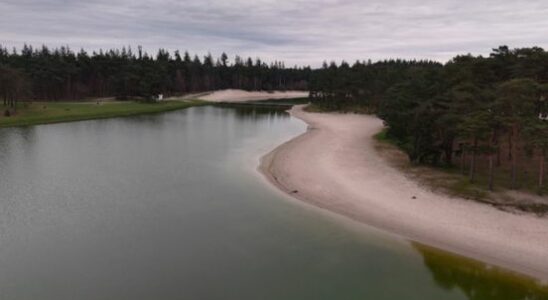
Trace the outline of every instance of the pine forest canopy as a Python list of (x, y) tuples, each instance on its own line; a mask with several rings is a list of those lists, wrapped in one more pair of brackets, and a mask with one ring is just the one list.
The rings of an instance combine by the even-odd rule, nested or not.
[[(548, 53), (539, 47), (514, 49), (503, 46), (493, 50), (489, 57), (466, 55), (457, 56), (445, 64), (429, 61), (414, 61), (392, 60), (373, 63), (357, 62), (351, 66), (344, 62), (339, 65), (333, 63), (313, 72), (309, 85), (312, 103), (325, 110), (342, 110), (347, 111), (366, 110), (375, 113), (384, 120), (388, 127), (387, 136), (396, 141), (413, 162), (437, 165), (442, 162), (452, 166), (455, 155), (459, 157), (462, 171), (468, 173), (470, 181), (474, 181), (479, 157), (483, 159), (488, 175), (489, 187), (493, 189), (494, 170), (508, 162), (508, 168), (511, 175), (511, 187), (518, 187), (519, 166), (527, 163), (524, 158), (531, 157), (528, 167), (538, 167), (538, 186), (543, 187), (544, 177), (544, 160), (548, 147), (548, 109), (546, 102), (548, 98)], [(527, 166), (521, 168), (526, 176), (528, 170)]]
[(201, 58), (196, 55), (192, 57), (187, 51), (183, 54), (177, 51), (172, 54), (161, 48), (155, 57), (143, 52), (139, 46), (137, 54), (129, 48), (116, 49), (89, 54), (83, 50), (76, 53), (65, 47), (50, 49), (45, 46), (34, 50), (31, 46), (24, 46), (20, 51), (14, 50), (10, 52), (6, 48), (0, 47), (0, 76), (2, 92), (5, 102), (11, 99), (34, 99), (44, 101), (73, 100), (97, 97), (116, 97), (121, 100), (136, 97), (148, 98), (156, 94), (173, 95), (230, 88), (250, 90), (306, 90), (311, 68), (286, 68), (282, 62), (275, 62), (268, 64), (258, 59), (235, 57), (234, 63), (229, 63), (229, 57), (224, 53), (216, 60), (209, 54)]
[(543, 185), (544, 157), (548, 148), (547, 102), (548, 94), (548, 52), (538, 47), (511, 49), (505, 45), (494, 49), (488, 57), (460, 55), (445, 63), (440, 62), (393, 59), (375, 62), (358, 61), (351, 65), (347, 63), (324, 63), (323, 68), (297, 67), (287, 68), (280, 61), (268, 64), (260, 60), (236, 58), (231, 63), (225, 53), (218, 60), (207, 54), (202, 58), (177, 51), (173, 53), (160, 49), (154, 58), (139, 48), (136, 54), (128, 48), (88, 53), (83, 50), (75, 53), (67, 47), (52, 50), (44, 46), (38, 49), (26, 46), (19, 51), (0, 48), (0, 93), (6, 105), (14, 107), (17, 100), (24, 99), (47, 101), (70, 100), (101, 97), (115, 97), (119, 99), (139, 98), (147, 99), (156, 94), (173, 95), (230, 88), (253, 90), (310, 90), (310, 100), (322, 110), (363, 111), (373, 112), (383, 119), (388, 127), (387, 135), (398, 142), (413, 162), (432, 164), (454, 164), (454, 157), (459, 157), (462, 169), (468, 168), (470, 179), (474, 180), (477, 157), (487, 157), (491, 188), (494, 169), (502, 164), (501, 156), (506, 156), (510, 162), (512, 185), (517, 187), (518, 167), (527, 155), (538, 157), (539, 173), (539, 186)]

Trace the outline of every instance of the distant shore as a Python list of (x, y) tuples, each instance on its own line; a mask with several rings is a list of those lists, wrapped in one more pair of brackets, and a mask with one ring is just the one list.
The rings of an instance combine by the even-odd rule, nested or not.
[(475, 259), (545, 281), (548, 279), (548, 218), (541, 218), (530, 215), (521, 215), (504, 212), (487, 205), (433, 193), (423, 188), (386, 163), (375, 150), (373, 136), (383, 128), (382, 121), (372, 116), (349, 114), (326, 113), (322, 114), (304, 112), (301, 106), (295, 106), (289, 113), (309, 124), (307, 132), (281, 145), (262, 158), (260, 169), (272, 183), (295, 198), (366, 224), (394, 233), (411, 240)]
[(205, 93), (199, 94), (192, 96), (198, 99), (210, 102), (237, 102), (256, 101), (260, 100), (283, 99), (287, 99), (304, 98), (308, 97), (309, 92), (305, 91), (273, 91), (269, 92), (263, 91), (248, 91), (232, 89), (216, 91), (209, 93)]
[(0, 128), (5, 127), (13, 127), (78, 121), (131, 116), (164, 112), (186, 108), (194, 106), (207, 104), (203, 101), (195, 100), (187, 100), (183, 101), (165, 101), (158, 103), (144, 103), (131, 101), (85, 102), (45, 102), (19, 103), (17, 113), (11, 116), (0, 116)]
[(91, 101), (81, 102), (20, 102), (17, 107), (16, 113), (10, 116), (0, 115), (0, 128), (7, 127), (28, 126), (35, 125), (98, 119), (117, 117), (122, 117), (164, 112), (213, 103), (225, 103), (255, 101), (262, 100), (303, 98), (308, 96), (308, 92), (298, 91), (249, 91), (229, 89), (188, 95), (181, 97), (169, 98), (163, 101), (152, 103), (147, 103), (132, 101), (116, 101), (100, 99)]

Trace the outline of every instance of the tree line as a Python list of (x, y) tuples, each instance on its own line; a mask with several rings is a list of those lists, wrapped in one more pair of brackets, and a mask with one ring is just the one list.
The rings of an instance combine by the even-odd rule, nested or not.
[(520, 170), (530, 168), (523, 163), (532, 157), (538, 174), (538, 186), (543, 187), (545, 158), (548, 147), (547, 102), (548, 94), (548, 53), (540, 47), (511, 49), (505, 46), (494, 49), (489, 56), (458, 55), (445, 64), (426, 60), (410, 60), (358, 61), (351, 65), (347, 63), (324, 63), (322, 68), (298, 67), (286, 68), (282, 62), (267, 63), (257, 59), (235, 57), (232, 62), (225, 53), (215, 59), (209, 54), (203, 57), (160, 49), (155, 55), (148, 54), (139, 47), (135, 54), (130, 47), (89, 53), (83, 50), (76, 53), (66, 47), (51, 49), (45, 46), (35, 49), (29, 46), (9, 51), (0, 45), (0, 96), (6, 106), (16, 107), (17, 99), (32, 99), (47, 101), (74, 100), (88, 98), (115, 97), (119, 99), (150, 99), (158, 93), (168, 96), (230, 88), (253, 90), (309, 90), (311, 101), (323, 110), (364, 111), (375, 113), (384, 120), (388, 128), (387, 135), (396, 141), (414, 163), (458, 166), (474, 182), (478, 168), (487, 171), (489, 188), (493, 189), (495, 173), (508, 167), (512, 187), (518, 187)]
[(544, 185), (544, 169), (548, 143), (547, 101), (548, 97), (548, 53), (540, 47), (512, 49), (502, 46), (493, 50), (489, 56), (458, 55), (445, 64), (429, 61), (390, 60), (375, 62), (358, 61), (351, 66), (346, 62), (325, 64), (322, 69), (313, 73), (309, 84), (312, 103), (325, 110), (366, 111), (374, 112), (383, 119), (387, 127), (387, 136), (396, 141), (414, 163), (437, 165), (451, 165), (460, 166), (461, 172), (469, 176), (470, 181), (475, 181), (478, 168), (484, 170), (488, 177), (488, 188), (493, 190), (495, 173), (508, 167), (510, 187), (517, 189), (521, 172), (520, 168), (537, 167), (537, 184), (541, 189)]
[(17, 99), (34, 99), (44, 101), (75, 100), (87, 98), (112, 97), (123, 100), (136, 97), (146, 99), (158, 94), (174, 95), (231, 88), (250, 90), (306, 90), (311, 71), (309, 67), (285, 67), (284, 63), (276, 61), (269, 64), (259, 59), (235, 57), (232, 62), (225, 53), (216, 59), (209, 54), (201, 58), (197, 55), (191, 56), (188, 52), (182, 53), (178, 51), (172, 53), (161, 48), (155, 55), (150, 55), (139, 47), (136, 53), (130, 48), (114, 49), (89, 53), (83, 50), (76, 52), (67, 47), (51, 49), (45, 46), (36, 49), (26, 44), (20, 51), (16, 49), (10, 51), (0, 45), (0, 94), (3, 98), (4, 104), (14, 106)]

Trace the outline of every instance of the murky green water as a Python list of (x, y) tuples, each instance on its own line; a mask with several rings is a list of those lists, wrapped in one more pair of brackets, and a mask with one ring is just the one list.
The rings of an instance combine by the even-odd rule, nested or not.
[(260, 155), (292, 136), (304, 131), (306, 125), (278, 110), (245, 108), (199, 107), (158, 115), (82, 122), (0, 130), (0, 300), (56, 299), (319, 299), (548, 299), (547, 290), (527, 280), (521, 280), (482, 265), (442, 254), (344, 220), (286, 198), (267, 184), (255, 171)]

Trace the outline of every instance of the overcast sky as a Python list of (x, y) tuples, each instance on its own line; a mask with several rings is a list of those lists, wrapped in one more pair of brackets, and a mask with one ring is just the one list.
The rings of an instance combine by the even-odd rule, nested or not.
[(473, 0), (429, 0), (425, 1), (371, 0), (154, 0), (90, 0), (84, 1), (62, 0), (0, 0), (0, 43), (6, 47), (21, 46), (25, 43), (36, 45), (45, 44), (51, 46), (67, 45), (76, 50), (83, 48), (90, 50), (141, 45), (152, 53), (159, 48), (187, 50), (201, 55), (209, 52), (216, 56), (225, 51), (232, 59), (235, 54), (262, 58), (269, 61), (276, 59), (285, 61), (286, 65), (293, 64), (319, 66), (325, 60), (343, 60), (395, 58), (426, 58), (444, 61), (459, 53), (488, 54), (491, 48), (504, 44), (514, 47), (539, 46), (548, 49), (548, 0)]

